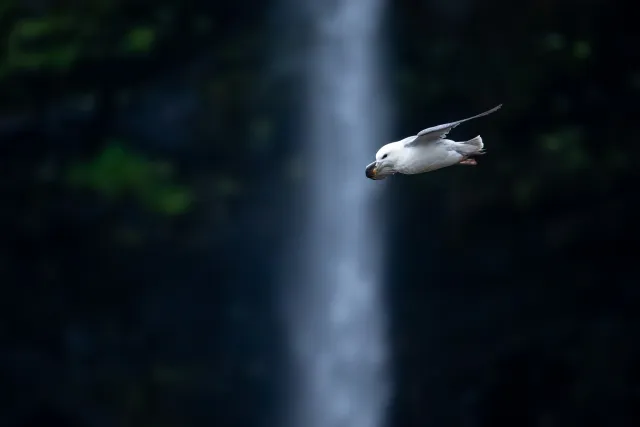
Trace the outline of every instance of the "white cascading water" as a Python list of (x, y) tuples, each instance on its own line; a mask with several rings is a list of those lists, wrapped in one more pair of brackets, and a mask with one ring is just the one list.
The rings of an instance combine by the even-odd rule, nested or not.
[(382, 76), (380, 34), (384, 0), (319, 0), (291, 4), (304, 9), (308, 23), (300, 37), (308, 42), (304, 80), (306, 112), (301, 124), (299, 141), (306, 149), (304, 201), (307, 213), (296, 256), (302, 260), (289, 288), (295, 302), (288, 310), (292, 354), (291, 397), (287, 402), (288, 427), (383, 427), (386, 422), (386, 409), (391, 386), (388, 364), (388, 344), (386, 334), (386, 310), (383, 291), (383, 254), (385, 227), (381, 218), (385, 205), (382, 195), (382, 183), (368, 180), (364, 172), (366, 165), (372, 161), (379, 146), (389, 141), (389, 124), (385, 86)]

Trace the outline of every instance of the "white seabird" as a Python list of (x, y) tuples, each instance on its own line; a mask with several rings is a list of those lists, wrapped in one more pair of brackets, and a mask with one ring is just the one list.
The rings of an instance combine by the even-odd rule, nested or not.
[(366, 176), (371, 179), (380, 180), (397, 173), (410, 175), (428, 172), (457, 164), (466, 165), (477, 165), (474, 157), (485, 154), (483, 140), (479, 135), (474, 138), (464, 142), (458, 142), (444, 138), (449, 132), (463, 122), (491, 114), (501, 108), (502, 103), (492, 109), (468, 118), (424, 129), (416, 135), (408, 137), (402, 140), (384, 145), (376, 154), (376, 160), (366, 167)]

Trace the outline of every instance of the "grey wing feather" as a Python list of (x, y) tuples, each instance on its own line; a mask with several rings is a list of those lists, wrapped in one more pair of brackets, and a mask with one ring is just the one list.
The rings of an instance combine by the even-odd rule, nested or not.
[(421, 143), (438, 140), (446, 137), (449, 132), (460, 124), (467, 121), (491, 114), (501, 108), (502, 104), (501, 104), (489, 110), (474, 116), (453, 122), (431, 127), (423, 130), (417, 134), (416, 138), (407, 143), (405, 146), (414, 145)]

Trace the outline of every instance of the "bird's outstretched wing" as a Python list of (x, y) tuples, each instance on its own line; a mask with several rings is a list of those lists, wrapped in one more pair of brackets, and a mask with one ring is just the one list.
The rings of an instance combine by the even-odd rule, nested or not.
[(425, 129), (418, 133), (416, 137), (407, 142), (405, 146), (420, 144), (422, 143), (436, 141), (443, 138), (454, 128), (460, 124), (467, 121), (491, 114), (501, 108), (502, 104), (501, 104), (491, 109), (472, 117), (471, 117), (453, 122), (439, 125)]

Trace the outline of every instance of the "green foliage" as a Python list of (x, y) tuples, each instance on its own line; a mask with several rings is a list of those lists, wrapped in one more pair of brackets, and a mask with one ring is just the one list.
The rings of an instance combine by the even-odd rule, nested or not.
[(12, 69), (25, 70), (30, 70), (42, 68), (65, 69), (71, 66), (79, 56), (82, 45), (76, 40), (76, 35), (80, 29), (71, 18), (64, 16), (46, 16), (41, 18), (28, 18), (17, 21), (14, 25), (8, 37), (6, 60), (2, 68), (6, 72)]
[(68, 182), (75, 187), (92, 189), (113, 200), (126, 196), (133, 195), (149, 209), (169, 215), (179, 215), (188, 211), (192, 201), (192, 196), (188, 188), (173, 183), (173, 172), (171, 166), (166, 163), (151, 161), (127, 149), (115, 140), (106, 147), (104, 151), (91, 161), (77, 164), (70, 169), (67, 174)]
[(574, 44), (573, 49), (573, 53), (576, 58), (579, 59), (586, 59), (590, 57), (591, 53), (591, 47), (589, 43), (585, 41), (579, 41), (575, 43)]
[(3, 53), (0, 57), (0, 77), (26, 71), (55, 72), (72, 72), (74, 66), (84, 59), (110, 59), (115, 56), (130, 54), (149, 54), (158, 43), (158, 31), (152, 26), (158, 23), (152, 23), (142, 26), (135, 22), (125, 23), (120, 22), (114, 27), (113, 20), (117, 18), (112, 9), (116, 7), (116, 2), (96, 2), (90, 8), (61, 10), (54, 13), (37, 16), (22, 16), (16, 6), (10, 2), (0, 5), (0, 17), (10, 16), (10, 24), (5, 33), (6, 41)]
[(122, 47), (124, 51), (134, 53), (146, 52), (151, 50), (156, 39), (156, 32), (152, 28), (146, 27), (133, 28), (129, 33), (127, 33), (122, 43)]

